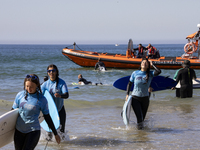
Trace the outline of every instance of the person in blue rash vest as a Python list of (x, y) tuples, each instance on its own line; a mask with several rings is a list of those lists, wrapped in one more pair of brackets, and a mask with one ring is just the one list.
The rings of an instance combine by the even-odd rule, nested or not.
[[(60, 78), (59, 77), (59, 71), (56, 65), (52, 64), (47, 67), (47, 73), (49, 77), (49, 79), (41, 85), (41, 89), (43, 94), (44, 94), (45, 90), (50, 91), (48, 92), (52, 95), (52, 99), (53, 98), (59, 113), (61, 127), (60, 130), (63, 133), (65, 133), (65, 127), (66, 117), (66, 113), (64, 105), (64, 99), (67, 99), (69, 96), (68, 89), (66, 84), (65, 81)], [(51, 139), (51, 135), (49, 135), (50, 137)]]
[(40, 84), (38, 76), (34, 74), (29, 74), (31, 75), (27, 75), (24, 81), (24, 90), (20, 92), (17, 94), (13, 105), (12, 108), (13, 109), (19, 108), (19, 115), (17, 119), (15, 132), (14, 135), (14, 140), (15, 150), (33, 150), (36, 146), (39, 140), (41, 132), (41, 129), (38, 117), (39, 117), (40, 111), (44, 114), (44, 118), (48, 125), (50, 127), (54, 134), (57, 142), (59, 144), (61, 139), (60, 139), (59, 135), (58, 135), (52, 120), (49, 114), (48, 104), (46, 99), (42, 94), (40, 86)]
[[(130, 78), (129, 82), (127, 86), (127, 90), (126, 101), (127, 101), (131, 87), (134, 81), (134, 88), (131, 95), (132, 97), (132, 107), (137, 118), (137, 121), (138, 129), (143, 129), (143, 122), (145, 118), (148, 109), (149, 103), (149, 91), (148, 91), (153, 77), (156, 76), (158, 76), (161, 72), (161, 70), (155, 66), (153, 65), (152, 61), (148, 61), (148, 59), (144, 57), (141, 63), (141, 68), (140, 66), (139, 70), (133, 72)], [(155, 70), (156, 71), (150, 71), (150, 67), (152, 66)]]

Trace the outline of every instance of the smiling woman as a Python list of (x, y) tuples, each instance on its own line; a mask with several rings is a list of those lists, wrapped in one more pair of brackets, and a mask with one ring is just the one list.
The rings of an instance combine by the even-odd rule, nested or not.
[[(50, 78), (41, 85), (42, 92), (44, 95), (45, 90), (46, 90), (51, 94), (53, 98), (59, 113), (61, 127), (60, 131), (63, 133), (65, 133), (65, 128), (66, 116), (66, 112), (64, 106), (64, 99), (67, 99), (69, 97), (67, 85), (66, 85), (65, 81), (60, 78), (59, 77), (59, 71), (56, 65), (52, 64), (47, 67), (47, 73)], [(50, 138), (51, 140), (51, 136), (50, 134)]]
[(42, 95), (40, 87), (40, 84), (38, 76), (34, 74), (29, 74), (31, 75), (26, 75), (26, 77), (24, 80), (24, 90), (18, 93), (16, 97), (13, 105), (12, 108), (13, 109), (19, 108), (19, 115), (17, 119), (15, 132), (14, 137), (15, 150), (28, 149), (33, 150), (36, 146), (39, 140), (40, 136), (40, 124), (38, 118), (41, 110), (44, 115), (45, 121), (47, 122), (49, 126), (52, 130), (55, 136), (55, 138), (58, 144), (60, 143), (60, 138), (56, 130), (51, 118), (49, 114), (48, 104), (46, 98)]
[[(147, 111), (149, 106), (149, 99), (150, 95), (149, 93), (149, 89), (152, 79), (154, 76), (158, 76), (161, 72), (161, 70), (157, 68), (157, 67), (153, 65), (152, 61), (148, 61), (148, 59), (146, 58), (144, 58), (141, 63), (141, 66), (139, 70), (133, 72), (130, 78), (130, 80), (128, 84), (127, 89), (126, 101), (129, 99), (131, 99), (132, 103), (132, 107), (134, 111), (137, 118), (138, 128), (139, 129), (143, 129), (143, 123), (146, 116)], [(133, 83), (134, 81), (134, 88), (132, 92), (131, 96), (129, 96), (129, 93), (131, 89)], [(150, 64), (155, 70), (156, 71), (150, 71)]]

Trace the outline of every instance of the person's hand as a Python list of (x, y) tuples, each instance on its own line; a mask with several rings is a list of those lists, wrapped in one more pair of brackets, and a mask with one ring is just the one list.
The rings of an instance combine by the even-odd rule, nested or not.
[(55, 93), (54, 96), (57, 97), (61, 98), (61, 95), (59, 93)]
[(175, 90), (175, 87), (172, 87), (171, 90)]
[(148, 90), (148, 92), (152, 92), (154, 89), (151, 87), (149, 87)]
[(153, 65), (153, 63), (150, 59), (149, 61), (151, 66)]
[(61, 139), (59, 135), (55, 135), (56, 142), (59, 144), (60, 144)]
[(130, 95), (126, 95), (125, 101), (127, 101), (127, 100), (129, 96)]

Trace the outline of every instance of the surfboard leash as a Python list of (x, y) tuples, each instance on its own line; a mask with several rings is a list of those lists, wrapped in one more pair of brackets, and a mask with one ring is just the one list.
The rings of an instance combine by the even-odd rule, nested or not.
[(46, 149), (48, 145), (48, 141), (49, 142), (48, 140), (44, 149), (45, 150), (46, 150)]
[[(44, 150), (46, 150), (46, 149), (48, 145), (48, 143), (50, 140), (51, 139), (47, 140), (46, 146), (45, 146)], [(50, 128), (49, 129), (50, 131)]]

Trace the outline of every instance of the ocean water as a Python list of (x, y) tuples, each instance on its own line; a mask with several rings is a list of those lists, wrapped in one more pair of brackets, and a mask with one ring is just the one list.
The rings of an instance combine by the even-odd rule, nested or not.
[[(84, 68), (77, 65), (70, 61), (62, 55), (62, 49), (69, 45), (0, 45), (0, 63), (1, 67), (0, 76), (0, 115), (10, 110), (16, 95), (19, 91), (23, 90), (23, 82), (26, 75), (34, 73), (38, 75), (42, 83), (43, 77), (47, 75), (46, 70), (48, 65), (54, 63), (59, 69), (60, 78), (64, 79), (68, 86), (69, 90), (69, 98), (64, 101), (67, 114), (66, 131), (65, 139), (59, 145), (54, 141), (46, 143), (44, 132), (42, 132), (41, 138), (36, 148), (37, 150), (45, 149), (46, 145), (48, 150), (77, 149), (90, 149), (94, 150), (101, 149), (147, 149), (199, 149), (200, 145), (199, 135), (200, 133), (200, 108), (200, 90), (195, 88), (193, 98), (181, 99), (175, 97), (175, 91), (169, 90), (154, 92), (150, 99), (150, 104), (146, 119), (146, 125), (145, 130), (140, 131), (135, 128), (136, 119), (134, 113), (131, 114), (131, 125), (128, 129), (124, 124), (121, 117), (121, 113), (126, 93), (115, 88), (112, 85), (117, 79), (131, 74), (135, 70), (129, 69), (110, 69), (106, 72), (99, 72), (94, 70), (94, 68)], [(77, 45), (83, 50), (113, 53), (121, 53), (125, 54), (128, 45)], [(184, 53), (183, 48), (184, 44), (160, 44), (154, 46), (159, 49), (162, 56), (180, 56)], [(84, 78), (95, 83), (103, 82), (103, 85), (98, 86), (90, 85), (84, 86), (78, 85), (79, 89), (74, 89), (75, 86), (70, 83), (74, 82), (78, 82), (78, 74), (82, 74)], [(161, 75), (173, 77), (176, 70), (163, 70)], [(4, 150), (15, 148), (13, 142), (0, 149)], [(195, 70), (198, 78), (200, 76), (200, 70)]]

